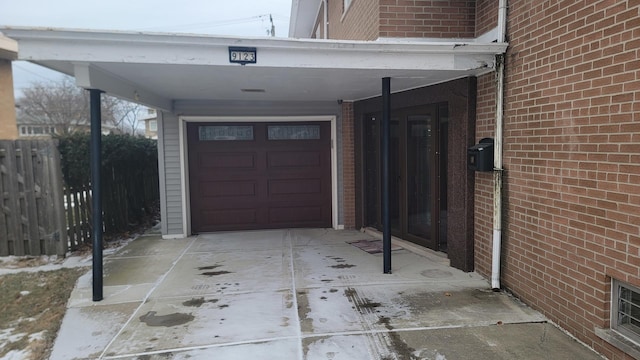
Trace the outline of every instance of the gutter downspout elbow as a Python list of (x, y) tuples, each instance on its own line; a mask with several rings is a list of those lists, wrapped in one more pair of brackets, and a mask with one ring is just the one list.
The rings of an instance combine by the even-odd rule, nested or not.
[[(493, 230), (492, 253), (492, 263), (491, 286), (494, 291), (499, 291), (501, 287), (500, 282), (501, 252), (502, 242), (502, 194), (503, 172), (503, 160), (502, 156), (503, 140), (503, 128), (504, 80), (504, 66), (505, 54), (500, 54), (496, 56), (496, 117), (494, 147), (494, 191)], [(498, 21), (499, 42), (506, 42), (507, 7), (506, 0), (499, 0)]]

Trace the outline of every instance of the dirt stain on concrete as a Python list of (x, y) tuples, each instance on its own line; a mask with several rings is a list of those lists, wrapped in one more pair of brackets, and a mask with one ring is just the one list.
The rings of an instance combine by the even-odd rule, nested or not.
[(218, 265), (214, 265), (208, 266), (199, 267), (196, 269), (200, 271), (205, 270), (212, 270), (220, 267), (223, 265), (220, 265), (216, 264)]
[(344, 290), (344, 295), (350, 302), (354, 304), (354, 308), (360, 312), (364, 314), (368, 313), (372, 313), (378, 307), (382, 306), (382, 304), (378, 302), (374, 302), (367, 298), (363, 298), (359, 295), (355, 289), (350, 287)]
[(347, 264), (339, 264), (331, 266), (331, 268), (342, 269), (355, 267), (357, 265)]
[(160, 326), (169, 327), (181, 325), (185, 324), (194, 320), (194, 316), (190, 314), (179, 313), (175, 313), (164, 315), (157, 316), (155, 311), (149, 311), (148, 313), (139, 317), (139, 320), (147, 324), (147, 326), (153, 326), (155, 327)]
[(191, 299), (186, 301), (182, 303), (184, 306), (193, 307), (199, 307), (205, 302), (204, 298), (193, 298)]
[(378, 324), (384, 325), (387, 330), (389, 330), (388, 334), (388, 338), (391, 343), (390, 346), (397, 357), (398, 360), (420, 360), (420, 358), (415, 356), (414, 354), (416, 350), (405, 343), (401, 338), (397, 332), (393, 331), (394, 327), (390, 323), (391, 318), (384, 316), (379, 316)]
[(209, 276), (215, 276), (227, 274), (231, 273), (232, 272), (224, 271), (215, 271), (211, 272), (205, 272), (200, 274), (200, 275)]
[(300, 325), (303, 332), (310, 333), (313, 331), (313, 319), (308, 317), (308, 315), (311, 311), (311, 310), (307, 293), (304, 291), (298, 291), (297, 294), (298, 315), (300, 320)]

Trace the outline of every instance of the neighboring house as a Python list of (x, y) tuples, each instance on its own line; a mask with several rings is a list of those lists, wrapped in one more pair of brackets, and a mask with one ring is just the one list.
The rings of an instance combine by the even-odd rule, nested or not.
[[(578, 1), (549, 4), (527, 0), (425, 1), (387, 0), (293, 0), (290, 35), (298, 39), (248, 39), (205, 36), (61, 30), (11, 29), (1, 30), (19, 42), (22, 57), (75, 77), (78, 85), (107, 92), (157, 109), (162, 225), (163, 237), (174, 238), (209, 231), (288, 227), (381, 228), (380, 169), (383, 77), (391, 81), (391, 224), (393, 235), (446, 254), (454, 267), (489, 277), (498, 273), (492, 268), (494, 239), (502, 239), (500, 284), (582, 341), (613, 360), (640, 356), (640, 120), (639, 52), (640, 4), (630, 1)], [(467, 150), (484, 138), (494, 138), (496, 150), (502, 148), (502, 178), (494, 171), (471, 171)], [(502, 182), (502, 219), (494, 229), (494, 179)], [(497, 92), (500, 66), (505, 64), (504, 93)]]
[[(27, 114), (18, 108), (16, 112), (17, 114), (17, 126), (19, 138), (50, 138), (52, 135), (61, 133), (59, 125), (51, 124), (45, 119), (37, 118)], [(89, 119), (69, 126), (69, 132), (89, 132), (90, 130)], [(120, 133), (120, 131), (117, 127), (107, 124), (102, 124), (102, 134), (105, 135), (113, 133)]]
[(157, 113), (155, 109), (147, 108), (147, 114), (143, 116), (141, 120), (144, 122), (145, 126), (145, 130), (144, 130), (146, 138), (158, 140), (158, 136)]
[(15, 106), (12, 69), (11, 61), (17, 58), (18, 45), (15, 41), (0, 34), (0, 140), (12, 140), (17, 138)]

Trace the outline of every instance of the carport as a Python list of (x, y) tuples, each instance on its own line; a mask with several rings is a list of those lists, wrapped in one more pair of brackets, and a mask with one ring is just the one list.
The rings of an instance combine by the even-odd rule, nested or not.
[[(473, 40), (386, 39), (373, 42), (263, 38), (238, 38), (195, 35), (24, 28), (5, 28), (0, 31), (19, 42), (19, 59), (33, 62), (74, 77), (78, 86), (91, 90), (95, 124), (99, 119), (99, 93), (103, 92), (158, 109), (158, 129), (162, 231), (163, 238), (181, 238), (194, 234), (194, 230), (224, 229), (231, 221), (242, 217), (245, 225), (268, 217), (267, 227), (279, 227), (277, 219), (284, 219), (280, 226), (289, 227), (295, 220), (301, 227), (325, 224), (335, 229), (355, 227), (355, 223), (347, 217), (358, 206), (349, 192), (353, 190), (353, 121), (352, 102), (384, 95), (388, 122), (390, 94), (490, 72), (495, 68), (495, 55), (505, 52), (506, 44)], [(200, 160), (221, 154), (215, 150), (202, 150), (207, 156), (196, 158), (188, 136), (190, 124), (198, 128), (193, 135), (201, 141), (236, 140), (247, 126), (267, 126), (262, 132), (286, 134), (303, 133), (313, 137), (318, 125), (318, 138), (303, 138), (304, 141), (319, 141), (319, 150), (289, 149), (323, 165), (310, 172), (273, 178), (264, 176), (268, 170), (258, 171), (252, 178), (239, 178), (223, 195), (236, 194), (230, 203), (237, 204), (239, 197), (256, 195), (255, 208), (203, 208), (194, 199), (222, 194), (202, 191), (202, 182), (194, 183), (194, 168), (198, 166), (238, 167), (244, 163), (253, 170), (260, 163), (279, 164), (268, 150), (263, 151), (266, 160), (225, 150), (218, 162), (206, 163)], [(259, 198), (262, 179), (281, 182), (269, 187), (269, 199)], [(295, 157), (279, 157), (281, 167), (298, 168), (303, 164), (295, 163)], [(390, 250), (385, 246), (385, 272), (390, 271)], [(317, 189), (318, 200), (306, 200), (310, 189)], [(225, 179), (207, 179), (221, 189)], [(94, 284), (100, 284), (102, 275), (100, 270), (94, 277)], [(95, 253), (96, 267), (101, 265), (101, 255)], [(385, 242), (389, 246), (389, 234), (386, 225)], [(227, 217), (226, 223), (219, 223), (222, 215)], [(229, 172), (230, 179), (241, 175)], [(252, 128), (253, 137), (259, 133)]]

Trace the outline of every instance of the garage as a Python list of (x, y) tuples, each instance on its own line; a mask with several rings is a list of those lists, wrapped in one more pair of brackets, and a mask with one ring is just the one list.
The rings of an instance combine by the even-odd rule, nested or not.
[(313, 227), (331, 227), (332, 196), (331, 191), (331, 131), (329, 122), (259, 122), (207, 123), (187, 123), (187, 132), (191, 217), (191, 228), (193, 233), (232, 230)]

